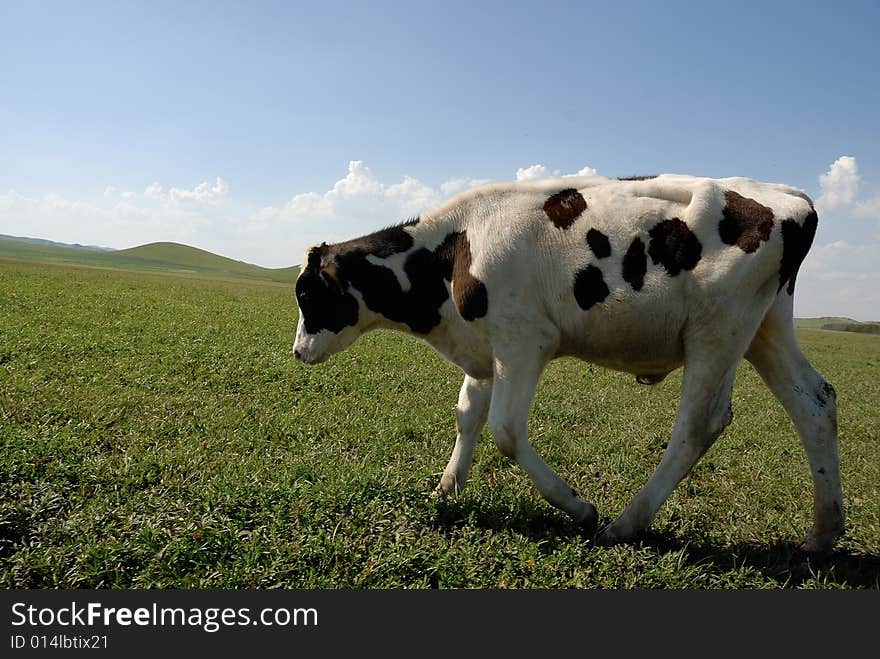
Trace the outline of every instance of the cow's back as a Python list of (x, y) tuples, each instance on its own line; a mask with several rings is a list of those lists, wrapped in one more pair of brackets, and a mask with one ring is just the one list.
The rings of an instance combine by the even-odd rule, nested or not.
[(462, 222), (471, 245), (471, 272), (487, 285), (488, 297), (487, 331), (500, 331), (514, 324), (547, 319), (560, 330), (559, 354), (576, 354), (594, 362), (636, 373), (664, 373), (682, 362), (682, 331), (707, 319), (725, 315), (734, 320), (756, 304), (769, 304), (769, 293), (775, 294), (784, 260), (786, 223), (802, 226), (813, 207), (802, 190), (744, 179), (708, 179), (665, 174), (648, 180), (621, 181), (590, 177), (493, 188), (470, 197)]

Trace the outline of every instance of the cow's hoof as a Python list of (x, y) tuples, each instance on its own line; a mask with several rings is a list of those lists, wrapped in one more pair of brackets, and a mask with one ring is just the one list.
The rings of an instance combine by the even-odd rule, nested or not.
[(821, 534), (814, 534), (813, 531), (808, 532), (799, 547), (802, 552), (817, 555), (829, 554), (832, 550), (835, 543), (840, 536), (843, 535), (843, 528), (841, 530), (829, 533)]
[(609, 530), (611, 525), (608, 525), (595, 535), (594, 544), (601, 546), (610, 546), (616, 544), (620, 541), (613, 532)]
[(599, 516), (596, 507), (590, 503), (585, 501), (586, 507), (585, 514), (580, 521), (583, 534), (592, 539), (595, 535), (598, 527), (598, 522)]
[(596, 535), (595, 544), (605, 546), (609, 546), (631, 541), (635, 537), (635, 533), (623, 530), (618, 522), (616, 521), (607, 525)]
[(459, 482), (456, 476), (444, 474), (440, 480), (434, 491), (438, 496), (455, 495), (461, 493), (464, 488), (464, 482)]

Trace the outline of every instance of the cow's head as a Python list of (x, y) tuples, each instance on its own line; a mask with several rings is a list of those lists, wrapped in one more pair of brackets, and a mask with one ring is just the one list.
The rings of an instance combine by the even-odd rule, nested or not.
[(325, 244), (307, 249), (303, 268), (296, 282), (296, 298), (299, 310), (299, 317), (293, 353), (298, 360), (308, 364), (317, 364), (350, 346), (363, 333), (358, 323), (361, 315), (360, 303), (349, 289), (348, 284), (338, 277), (333, 249)]

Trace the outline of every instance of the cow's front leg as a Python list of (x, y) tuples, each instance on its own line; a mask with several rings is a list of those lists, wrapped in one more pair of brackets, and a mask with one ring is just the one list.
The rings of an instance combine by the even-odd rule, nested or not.
[(544, 462), (531, 445), (527, 436), (527, 421), (530, 408), (541, 373), (549, 357), (538, 352), (532, 353), (519, 347), (504, 354), (496, 353), (495, 370), (489, 416), (489, 422), (497, 447), (502, 454), (514, 460), (526, 471), (541, 494), (548, 502), (569, 514), (592, 537), (596, 529), (598, 517), (596, 508), (589, 502), (579, 497), (573, 488)]
[(486, 423), (492, 391), (492, 379), (479, 380), (470, 376), (465, 376), (460, 392), (456, 409), (456, 423), (457, 435), (454, 450), (437, 487), (437, 493), (444, 494), (462, 491), (465, 486), (473, 458), (473, 452), (482, 427)]

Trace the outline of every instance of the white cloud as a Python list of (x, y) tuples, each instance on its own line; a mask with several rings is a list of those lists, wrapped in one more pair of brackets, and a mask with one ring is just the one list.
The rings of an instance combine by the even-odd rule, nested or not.
[(157, 199), (161, 198), (162, 192), (162, 187), (157, 183), (153, 183), (144, 190), (144, 196), (148, 198)]
[(401, 182), (388, 185), (378, 180), (370, 168), (361, 161), (355, 160), (349, 163), (347, 174), (324, 193), (307, 192), (294, 195), (282, 208), (264, 207), (250, 214), (245, 222), (265, 235), (276, 235), (263, 245), (270, 262), (291, 264), (299, 261), (304, 250), (308, 245), (324, 241), (331, 242), (344, 240), (417, 215), (439, 204), (446, 195), (413, 177), (405, 176)]
[(819, 182), (821, 193), (816, 202), (817, 209), (827, 211), (853, 202), (858, 192), (860, 180), (856, 158), (852, 156), (840, 156), (830, 167), (828, 171), (819, 176)]
[(564, 174), (558, 169), (551, 171), (543, 164), (535, 164), (524, 168), (517, 169), (515, 177), (517, 181), (531, 180), (535, 180), (554, 177), (595, 176), (598, 171), (594, 168), (587, 165), (574, 174)]
[(384, 186), (375, 178), (371, 170), (361, 160), (349, 161), (348, 173), (344, 178), (336, 182), (328, 195), (338, 198), (343, 198), (359, 196), (379, 196)]
[(541, 179), (550, 177), (551, 175), (548, 169), (543, 164), (537, 164), (522, 168), (516, 170), (516, 181)]
[(801, 271), (819, 279), (837, 279), (841, 273), (855, 273), (868, 274), (880, 277), (880, 245), (864, 244), (855, 245), (843, 240), (839, 240), (824, 245), (812, 247), (802, 267)]
[(192, 189), (184, 189), (173, 187), (166, 192), (157, 181), (146, 188), (143, 193), (145, 198), (159, 201), (163, 206), (177, 206), (184, 203), (218, 205), (227, 197), (229, 189), (227, 183), (218, 176), (213, 185), (206, 181), (201, 182)]
[(405, 175), (403, 182), (389, 186), (384, 190), (386, 199), (397, 205), (405, 216), (413, 216), (430, 208), (440, 202), (440, 197), (435, 190), (414, 178)]
[(207, 182), (203, 182), (198, 185), (192, 190), (185, 189), (171, 188), (167, 196), (172, 200), (178, 202), (186, 201), (211, 204), (214, 205), (220, 202), (227, 196), (229, 189), (227, 183), (218, 176), (213, 186)]
[(234, 240), (230, 240), (238, 223), (224, 203), (228, 190), (226, 182), (219, 178), (213, 183), (203, 182), (192, 188), (172, 188), (166, 192), (158, 182), (148, 186), (141, 195), (126, 191), (120, 194), (114, 186), (106, 186), (100, 201), (90, 202), (69, 199), (52, 193), (37, 197), (28, 197), (12, 191), (0, 197), (0, 232), (16, 230), (25, 235), (65, 242), (91, 244), (122, 248), (158, 241), (181, 242), (208, 249), (234, 253)]

